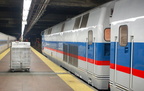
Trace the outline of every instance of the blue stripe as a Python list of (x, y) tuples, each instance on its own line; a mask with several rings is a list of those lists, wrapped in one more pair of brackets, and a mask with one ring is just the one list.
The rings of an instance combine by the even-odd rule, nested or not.
[(111, 44), (110, 51), (110, 62), (114, 64), (115, 62), (115, 49), (116, 43), (112, 42), (111, 42), (110, 46)]
[[(110, 44), (108, 43), (95, 43), (95, 44), (93, 42), (93, 44), (89, 46), (88, 53), (88, 58), (93, 59), (94, 59), (94, 45), (95, 45), (95, 52), (96, 50), (95, 54), (96, 53), (95, 57), (96, 59), (94, 60), (99, 60), (106, 61), (110, 60)], [(71, 45), (78, 46), (78, 56), (86, 57), (86, 44), (87, 46), (86, 42), (64, 42), (50, 41), (42, 41), (43, 48), (44, 47), (46, 47), (58, 50), (63, 51), (63, 44), (68, 45), (68, 46)], [(69, 48), (68, 49), (69, 51)]]
[[(143, 70), (144, 72), (144, 43), (137, 43), (135, 42), (133, 46), (133, 67), (134, 69)], [(131, 64), (130, 60), (131, 62), (131, 43), (128, 43), (128, 45), (126, 47), (128, 47), (128, 51), (129, 52), (125, 53), (125, 47), (121, 47), (120, 47), (118, 43), (118, 50), (117, 48), (118, 52), (117, 59), (117, 64), (120, 65), (128, 67), (130, 67), (130, 62)], [(111, 49), (110, 54), (111, 52), (110, 61), (111, 63), (115, 64), (114, 59), (115, 61), (115, 44), (117, 43), (113, 42), (111, 44)]]
[(1, 41), (9, 41), (7, 40), (0, 40)]
[(134, 58), (133, 65), (134, 63), (133, 68), (137, 69), (142, 70), (144, 71), (144, 43), (134, 43), (134, 52), (133, 56), (134, 54), (133, 60)]

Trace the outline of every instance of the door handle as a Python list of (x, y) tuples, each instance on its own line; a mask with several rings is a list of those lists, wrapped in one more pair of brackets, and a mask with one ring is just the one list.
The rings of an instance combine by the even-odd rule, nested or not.
[(125, 47), (125, 53), (128, 53), (128, 47)]

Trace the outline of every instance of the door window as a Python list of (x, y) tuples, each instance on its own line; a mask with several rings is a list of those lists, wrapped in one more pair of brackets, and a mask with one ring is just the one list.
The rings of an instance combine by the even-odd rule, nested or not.
[(110, 39), (110, 28), (106, 28), (104, 31), (104, 37), (105, 41), (108, 41), (109, 43)]
[(90, 30), (88, 32), (88, 43), (90, 46), (93, 42), (93, 32), (94, 31)]
[(128, 26), (126, 25), (122, 25), (121, 27), (120, 25), (119, 32), (119, 42), (120, 46), (126, 46), (128, 42)]

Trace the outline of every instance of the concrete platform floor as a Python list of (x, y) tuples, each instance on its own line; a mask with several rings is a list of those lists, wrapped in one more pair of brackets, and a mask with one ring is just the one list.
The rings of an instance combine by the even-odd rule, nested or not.
[(65, 82), (58, 77), (56, 73), (55, 73), (46, 65), (32, 52), (32, 56), (31, 67), (30, 72), (9, 72), (10, 67), (10, 53), (7, 54), (0, 62), (0, 91), (73, 91)]
[[(65, 75), (70, 73), (68, 72), (64, 72), (56, 73), (50, 68), (36, 55), (32, 52), (31, 61), (31, 67), (30, 72), (9, 72), (10, 68), (10, 53), (8, 53), (5, 57), (0, 60), (0, 91), (75, 91), (70, 86), (59, 77), (58, 74)], [(88, 91), (94, 91), (94, 90), (90, 88), (91, 90)], [(87, 91), (84, 88), (83, 91)], [(82, 91), (82, 90), (76, 90), (78, 91)]]

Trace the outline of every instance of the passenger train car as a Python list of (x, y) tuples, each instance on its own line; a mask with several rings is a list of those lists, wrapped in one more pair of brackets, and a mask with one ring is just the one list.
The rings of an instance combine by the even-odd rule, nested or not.
[(111, 28), (111, 43), (110, 68), (110, 83), (112, 91), (126, 91), (124, 90), (133, 91), (144, 91), (144, 85), (143, 87), (144, 81), (144, 35), (143, 37), (144, 31), (144, 11), (143, 13), (144, 5), (144, 0), (118, 0), (120, 1), (116, 2), (114, 9), (114, 12), (112, 17)]
[(11, 42), (16, 40), (16, 38), (12, 36), (8, 35), (5, 34), (0, 32), (0, 53), (1, 53), (5, 50), (11, 46)]
[(144, 8), (144, 0), (116, 0), (107, 3), (77, 16), (59, 24), (47, 29), (42, 32), (42, 51), (44, 55), (48, 56), (51, 60), (67, 69), (87, 82), (97, 88), (101, 90), (106, 90), (110, 87), (111, 91), (123, 91), (127, 90), (138, 91), (143, 91), (144, 87), (142, 83), (144, 83), (144, 63), (143, 58), (144, 50), (143, 43), (144, 39), (142, 35), (143, 34), (144, 12), (142, 12)]

